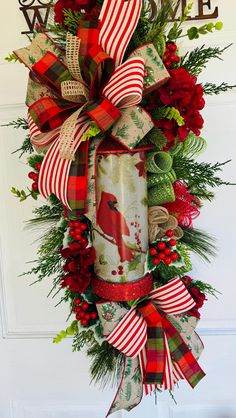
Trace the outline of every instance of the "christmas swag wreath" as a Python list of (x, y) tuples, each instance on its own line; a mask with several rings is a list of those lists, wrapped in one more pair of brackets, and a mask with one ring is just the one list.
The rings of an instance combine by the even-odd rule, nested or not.
[(184, 31), (184, 23), (188, 18), (193, 4), (188, 5), (179, 21), (170, 23), (175, 1), (166, 0), (159, 6), (152, 0), (57, 0), (54, 10), (54, 23), (45, 28), (36, 27), (30, 45), (15, 52), (6, 59), (21, 61), (30, 70), (27, 93), (28, 120), (20, 118), (9, 125), (30, 130), (19, 151), (21, 156), (28, 152), (29, 176), (33, 183), (27, 192), (13, 188), (12, 192), (23, 202), (29, 195), (36, 200), (41, 194), (47, 201), (34, 210), (34, 219), (29, 222), (46, 228), (35, 265), (27, 274), (36, 274), (39, 281), (52, 276), (54, 293), (63, 292), (61, 302), (69, 303), (71, 324), (54, 338), (56, 344), (69, 335), (73, 337), (73, 350), (79, 350), (86, 345), (88, 355), (91, 359), (91, 373), (93, 381), (118, 381), (118, 390), (107, 415), (121, 409), (130, 410), (140, 402), (144, 393), (166, 390), (172, 391), (179, 380), (184, 379), (194, 388), (204, 376), (204, 372), (197, 362), (204, 346), (195, 329), (200, 316), (199, 311), (206, 299), (206, 293), (215, 294), (215, 289), (210, 285), (187, 275), (191, 268), (190, 252), (194, 252), (207, 261), (215, 252), (215, 244), (210, 236), (193, 226), (193, 220), (199, 215), (204, 200), (213, 200), (213, 188), (226, 183), (217, 176), (225, 163), (211, 164), (197, 161), (197, 157), (206, 149), (206, 142), (200, 135), (204, 123), (201, 112), (205, 105), (204, 94), (216, 94), (234, 87), (227, 84), (198, 83), (197, 77), (210, 59), (221, 58), (225, 48), (198, 47), (182, 56), (177, 43), (179, 38), (195, 39), (209, 32), (222, 29), (222, 22), (210, 23)]

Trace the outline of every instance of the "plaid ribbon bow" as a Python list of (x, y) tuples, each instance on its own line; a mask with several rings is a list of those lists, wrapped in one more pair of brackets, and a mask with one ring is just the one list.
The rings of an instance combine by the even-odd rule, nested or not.
[[(175, 278), (165, 285), (150, 292), (148, 296), (149, 300), (145, 306), (134, 308), (128, 311), (118, 323), (110, 334), (106, 336), (107, 341), (117, 349), (126, 355), (126, 357), (134, 360), (138, 359), (139, 364), (143, 378), (144, 390), (146, 394), (157, 388), (162, 388), (172, 390), (176, 382), (181, 379), (186, 379), (191, 386), (195, 387), (198, 383), (205, 375), (192, 353), (190, 349), (183, 339), (179, 332), (171, 322), (171, 315), (178, 314), (189, 311), (196, 304), (183, 283), (180, 278)], [(124, 382), (123, 378), (117, 394), (116, 399), (120, 396)], [(104, 325), (105, 329), (104, 333), (106, 333), (106, 325)], [(129, 408), (129, 404), (125, 409)]]

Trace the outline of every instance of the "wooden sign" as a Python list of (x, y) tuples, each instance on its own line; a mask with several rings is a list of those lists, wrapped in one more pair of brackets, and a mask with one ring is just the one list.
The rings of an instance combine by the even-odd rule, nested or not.
[[(27, 34), (33, 33), (36, 22), (37, 23), (44, 27), (47, 25), (50, 9), (52, 6), (53, 0), (18, 0), (20, 5), (20, 9), (24, 16), (28, 27), (28, 29), (20, 33)], [(218, 7), (212, 7), (212, 0), (194, 0), (194, 15), (191, 16), (189, 20), (214, 19), (218, 17)], [(176, 6), (173, 10), (173, 20), (178, 20), (180, 15), (182, 15), (185, 8), (187, 4), (187, 0), (178, 0)], [(161, 0), (162, 4), (164, 4), (166, 0)]]
[(20, 5), (20, 10), (23, 14), (25, 18), (28, 28), (27, 30), (20, 32), (23, 34), (28, 34), (33, 33), (36, 22), (37, 23), (41, 26), (45, 27), (47, 25), (50, 9), (52, 5), (53, 0), (18, 0)]

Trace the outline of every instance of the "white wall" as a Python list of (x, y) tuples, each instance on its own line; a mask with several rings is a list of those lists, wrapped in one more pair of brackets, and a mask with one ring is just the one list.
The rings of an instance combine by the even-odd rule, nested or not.
[[(55, 301), (45, 298), (50, 286), (50, 280), (32, 287), (27, 286), (34, 278), (18, 278), (19, 273), (28, 269), (27, 261), (34, 259), (36, 246), (33, 242), (36, 236), (23, 230), (25, 220), (31, 217), (32, 201), (20, 204), (9, 192), (12, 185), (24, 188), (27, 184), (27, 168), (23, 159), (19, 162), (17, 155), (10, 155), (23, 140), (23, 132), (5, 128), (0, 130), (0, 186), (2, 201), (0, 208), (1, 292), (2, 340), (0, 338), (0, 418), (103, 418), (113, 394), (112, 390), (100, 391), (97, 387), (89, 386), (88, 362), (83, 353), (72, 353), (70, 340), (56, 346), (52, 344), (51, 337), (59, 330), (65, 327), (66, 307), (54, 308)], [(217, 237), (219, 252), (218, 257), (208, 266), (196, 260), (193, 276), (209, 282), (222, 292), (218, 301), (211, 297), (203, 312), (204, 319), (200, 322), (200, 331), (206, 348), (200, 362), (208, 375), (193, 392), (184, 382), (176, 391), (175, 396), (179, 406), (175, 406), (167, 394), (158, 395), (158, 403), (155, 407), (154, 397), (145, 399), (139, 407), (130, 413), (117, 414), (116, 417), (143, 418), (144, 414), (164, 418), (202, 418), (232, 418), (236, 416), (236, 407), (234, 378), (236, 373), (235, 356), (236, 342), (235, 279), (234, 275), (235, 257), (235, 237), (236, 225), (234, 217), (235, 189), (223, 187), (218, 191), (216, 199), (212, 204), (206, 205), (196, 223), (198, 227), (205, 229)], [(1, 58), (0, 65), (0, 125), (25, 114), (24, 101), (27, 77), (27, 71), (22, 65), (5, 63), (2, 58), (10, 51), (24, 45), (27, 40), (19, 33), (26, 28), (16, 0), (9, 0), (1, 4), (0, 27), (1, 34), (0, 41)], [(223, 178), (232, 180), (236, 179), (235, 115), (236, 111), (236, 92), (206, 99), (208, 105), (204, 113), (206, 121), (203, 135), (208, 141), (208, 149), (203, 158), (209, 161), (222, 161), (232, 158), (233, 162), (225, 168)], [(224, 21), (225, 27), (223, 31), (199, 40), (207, 44), (224, 46), (236, 40), (235, 18), (236, 14), (236, 4), (234, 0), (216, 0), (211, 2), (219, 5), (220, 20)], [(215, 82), (227, 81), (235, 85), (236, 48), (235, 44), (225, 55), (225, 61), (212, 61), (200, 79)], [(190, 43), (183, 42), (183, 48), (187, 48)]]

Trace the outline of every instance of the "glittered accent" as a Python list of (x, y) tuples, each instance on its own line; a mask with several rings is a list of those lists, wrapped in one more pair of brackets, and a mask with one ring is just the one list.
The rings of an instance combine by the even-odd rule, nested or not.
[(152, 289), (153, 282), (153, 278), (151, 274), (147, 274), (145, 277), (135, 282), (129, 283), (110, 283), (100, 279), (96, 276), (92, 281), (92, 291), (98, 296), (104, 299), (119, 302), (123, 301), (127, 301), (135, 299), (140, 298), (148, 294)]
[(149, 189), (148, 194), (148, 206), (154, 206), (175, 201), (175, 195), (173, 187), (171, 183), (172, 182), (167, 182), (164, 184), (160, 185), (160, 186)]

